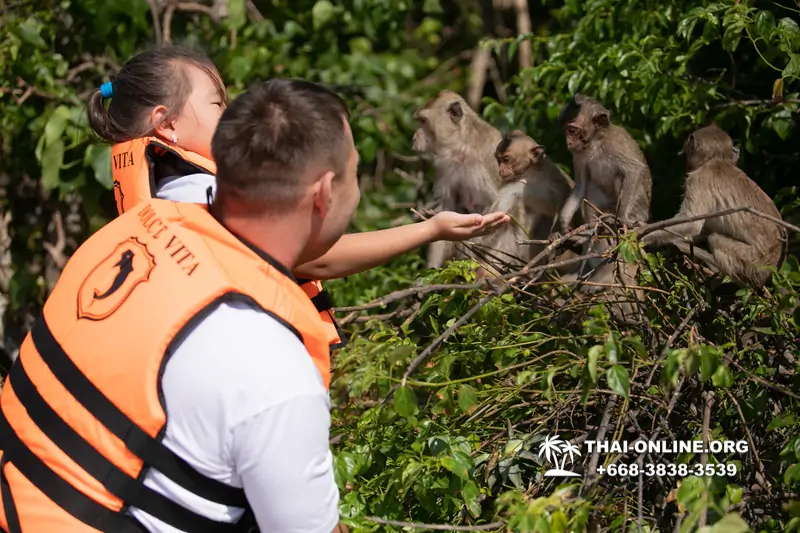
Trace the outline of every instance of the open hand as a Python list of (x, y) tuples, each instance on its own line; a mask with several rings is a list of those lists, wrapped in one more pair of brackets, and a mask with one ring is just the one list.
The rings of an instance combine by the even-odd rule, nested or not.
[(436, 229), (437, 240), (461, 241), (489, 234), (510, 221), (510, 216), (502, 212), (497, 212), (484, 215), (476, 214), (462, 214), (450, 211), (443, 211), (429, 219)]

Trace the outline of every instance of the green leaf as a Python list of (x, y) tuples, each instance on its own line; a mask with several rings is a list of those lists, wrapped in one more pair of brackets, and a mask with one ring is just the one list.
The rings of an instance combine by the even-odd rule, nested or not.
[(41, 49), (47, 49), (47, 44), (41, 36), (41, 32), (43, 28), (42, 23), (33, 16), (30, 16), (16, 27), (16, 33), (22, 41), (35, 47)]
[(784, 34), (784, 36), (789, 43), (793, 43), (795, 48), (797, 47), (797, 43), (800, 42), (800, 26), (797, 21), (790, 17), (783, 17), (778, 23), (778, 30)]
[[(729, 513), (711, 526), (704, 528), (707, 533), (747, 533), (751, 531), (750, 527), (747, 524), (737, 513)], [(697, 531), (700, 533), (701, 529)]]
[(409, 386), (402, 386), (395, 392), (394, 399), (394, 406), (399, 415), (406, 417), (411, 417), (417, 412), (418, 406), (418, 402), (414, 392)]
[(800, 54), (790, 54), (790, 60), (785, 68), (782, 73), (783, 78), (800, 77)]
[(709, 346), (702, 346), (699, 351), (700, 353), (700, 360), (701, 380), (705, 382), (711, 377), (713, 376), (719, 364), (719, 356), (716, 350)]
[(42, 170), (41, 177), (41, 182), (44, 189), (49, 190), (57, 188), (60, 184), (60, 172), (63, 165), (64, 152), (65, 152), (63, 140), (59, 137), (54, 141), (45, 145), (42, 156), (41, 163)]
[(716, 387), (726, 389), (731, 387), (733, 383), (733, 377), (731, 372), (729, 368), (725, 365), (720, 365), (713, 374), (712, 379), (712, 384)]
[(788, 413), (782, 413), (778, 415), (769, 423), (767, 427), (767, 431), (771, 431), (783, 427), (790, 427), (797, 426), (799, 422), (796, 415), (790, 412)]
[(226, 22), (230, 28), (240, 29), (247, 23), (246, 10), (246, 0), (229, 0), (229, 13)]
[(762, 9), (756, 16), (756, 30), (758, 34), (768, 44), (776, 28), (774, 16), (771, 12)]
[(690, 476), (683, 480), (683, 482), (678, 490), (676, 498), (679, 504), (685, 508), (690, 508), (695, 501), (699, 499), (701, 495), (705, 490), (703, 479), (696, 476)]
[(800, 478), (800, 464), (796, 463), (789, 466), (784, 473), (783, 479), (784, 483), (788, 488), (795, 484)]
[(440, 3), (440, 0), (425, 0), (423, 6), (423, 13), (428, 14), (438, 14), (445, 13)]
[(734, 485), (726, 485), (726, 494), (731, 504), (739, 504), (742, 500), (743, 491), (742, 487)]
[(441, 462), (442, 466), (460, 478), (465, 481), (469, 480), (469, 470), (474, 466), (470, 456), (460, 451), (456, 450), (450, 456), (442, 457)]
[(479, 404), (475, 389), (471, 386), (466, 384), (462, 384), (459, 389), (458, 396), (458, 404), (462, 411), (468, 414), (471, 414)]
[(780, 117), (772, 119), (772, 125), (773, 129), (778, 135), (782, 140), (787, 140), (793, 127), (794, 123), (791, 119)]
[(334, 15), (334, 6), (329, 0), (318, 0), (312, 8), (312, 14), (313, 26), (315, 30), (318, 30), (330, 21)]
[(44, 133), (44, 142), (47, 144), (54, 142), (61, 137), (69, 121), (71, 113), (69, 108), (63, 105), (59, 105), (50, 116), (45, 126)]
[(482, 510), (480, 503), (480, 499), (481, 492), (479, 487), (472, 479), (466, 482), (461, 490), (461, 494), (469, 512), (475, 518), (480, 517)]
[(606, 354), (610, 363), (614, 364), (618, 363), (618, 346), (614, 335), (610, 332), (606, 337), (604, 348)]
[(111, 157), (111, 146), (106, 144), (95, 144), (89, 146), (85, 152), (84, 165), (91, 166), (93, 171), (95, 180), (107, 190), (113, 189), (113, 181)]
[(602, 351), (602, 347), (598, 346), (594, 346), (589, 350), (588, 357), (588, 368), (591, 379), (593, 385), (597, 383), (598, 375), (598, 356), (600, 351)]
[(613, 365), (607, 372), (607, 379), (610, 389), (623, 397), (628, 398), (629, 390), (629, 377), (628, 370), (624, 367), (620, 365)]

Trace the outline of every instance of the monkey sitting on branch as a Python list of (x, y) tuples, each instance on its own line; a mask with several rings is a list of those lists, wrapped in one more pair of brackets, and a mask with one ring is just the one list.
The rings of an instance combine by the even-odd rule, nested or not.
[[(575, 186), (558, 216), (559, 229), (563, 233), (568, 232), (576, 212), (580, 209), (587, 224), (597, 222), (600, 214), (592, 206), (602, 213), (611, 213), (626, 225), (639, 225), (647, 222), (650, 216), (652, 181), (649, 167), (642, 151), (637, 143), (625, 129), (612, 123), (609, 110), (593, 98), (578, 93), (563, 108), (559, 118), (559, 124), (566, 137), (567, 147), (572, 154), (575, 179)], [(585, 292), (596, 292), (603, 289), (605, 285), (614, 285), (617, 263), (601, 258), (587, 261), (583, 268), (596, 271), (589, 279), (594, 284), (581, 288)], [(611, 247), (604, 239), (595, 239), (584, 245), (583, 254), (607, 252)], [(621, 266), (622, 279), (634, 280), (634, 266), (625, 264)], [(587, 206), (584, 200), (593, 204)]]
[[(678, 224), (644, 235), (640, 242), (647, 247), (663, 244), (673, 244), (686, 253), (691, 253), (712, 268), (731, 278), (736, 284), (755, 288), (763, 286), (771, 275), (765, 266), (777, 267), (781, 257), (785, 231), (774, 222), (744, 211)], [(728, 134), (714, 123), (699, 129), (688, 136), (682, 151), (686, 156), (687, 170), (684, 198), (678, 213), (672, 220), (704, 215), (736, 207), (749, 207), (781, 221), (781, 215), (771, 198), (737, 166), (739, 153)], [(697, 243), (705, 240), (710, 252), (696, 248), (690, 249), (689, 243)]]
[[(438, 204), (437, 211), (446, 210), (462, 213), (475, 213), (486, 214), (496, 199), (501, 184), (494, 153), (501, 136), (500, 132), (481, 118), (466, 102), (463, 98), (453, 91), (446, 90), (440, 92), (413, 116), (420, 124), (413, 137), (413, 150), (432, 162), (436, 173), (434, 192)], [(466, 255), (456, 253), (454, 242), (438, 241), (431, 244), (428, 251), (428, 268), (440, 268), (449, 260)]]
[(520, 259), (524, 265), (543, 249), (544, 245), (518, 245), (519, 240), (546, 240), (553, 229), (556, 217), (573, 188), (572, 180), (548, 157), (543, 146), (520, 130), (515, 130), (505, 134), (494, 150), (499, 169), (499, 175), (503, 183), (497, 199), (489, 211), (504, 211), (512, 217), (512, 223), (494, 234), (483, 238), (477, 243), (496, 251), (500, 260), (510, 257)]

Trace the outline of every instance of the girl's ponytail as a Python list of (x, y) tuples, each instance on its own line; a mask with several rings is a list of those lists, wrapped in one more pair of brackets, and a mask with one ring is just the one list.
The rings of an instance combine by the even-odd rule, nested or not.
[(87, 114), (90, 127), (100, 138), (108, 142), (120, 142), (126, 139), (120, 139), (114, 134), (111, 120), (109, 112), (104, 103), (104, 98), (101, 89), (96, 89), (90, 96), (87, 106)]

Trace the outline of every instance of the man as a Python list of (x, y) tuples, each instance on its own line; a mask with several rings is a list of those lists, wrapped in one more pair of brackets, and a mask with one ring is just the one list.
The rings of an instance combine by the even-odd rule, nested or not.
[(239, 532), (256, 525), (262, 532), (347, 532), (338, 522), (338, 490), (334, 481), (329, 443), (329, 328), (325, 328), (313, 304), (291, 276), (293, 266), (322, 256), (343, 234), (360, 198), (356, 173), (358, 162), (344, 102), (319, 84), (296, 80), (277, 79), (254, 85), (225, 111), (212, 142), (217, 165), (217, 190), (213, 207), (154, 200), (125, 213), (92, 236), (70, 259), (32, 332), (26, 339), (0, 396), (0, 465), (1, 525), (8, 532)]

